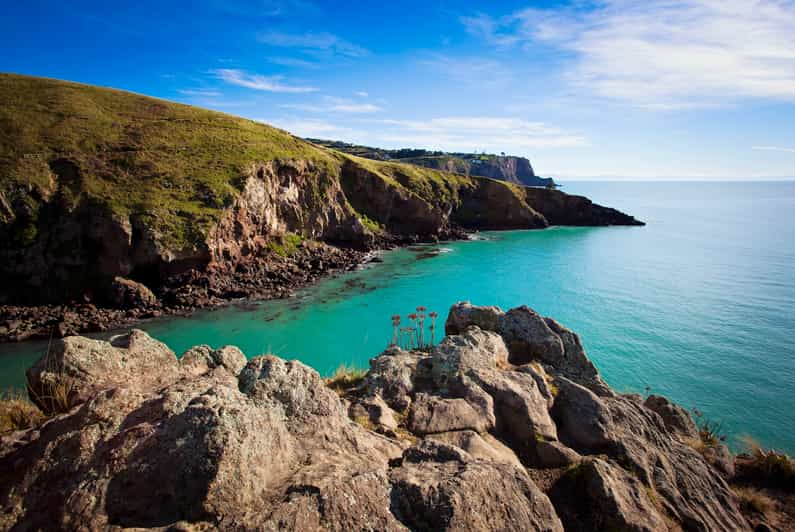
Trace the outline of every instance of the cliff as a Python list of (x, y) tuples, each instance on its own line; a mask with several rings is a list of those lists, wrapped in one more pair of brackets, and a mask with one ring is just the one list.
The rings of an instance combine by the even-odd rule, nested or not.
[(466, 153), (451, 153), (418, 149), (386, 149), (363, 146), (337, 141), (311, 138), (307, 140), (317, 145), (354, 155), (375, 160), (401, 162), (438, 170), (470, 176), (486, 177), (526, 186), (545, 187), (555, 184), (553, 178), (543, 178), (536, 175), (529, 160), (523, 157), (505, 155)]
[[(55, 342), (51, 353), (28, 371), (30, 395), (51, 415), (42, 425), (0, 437), (0, 529), (96, 530), (118, 527), (191, 530), (598, 530), (751, 530), (737, 496), (725, 480), (733, 475), (731, 457), (718, 442), (711, 457), (692, 448), (698, 431), (686, 411), (661, 397), (618, 394), (604, 383), (574, 332), (524, 306), (509, 311), (460, 303), (452, 307), (445, 326), (447, 335), (435, 348), (417, 351), (391, 347), (373, 360), (362, 378), (326, 382), (309, 366), (268, 355), (246, 359), (237, 348), (194, 347), (178, 359), (167, 347), (137, 330), (106, 342), (73, 336)], [(59, 415), (49, 399), (59, 383), (68, 383)]]
[[(331, 270), (350, 268), (362, 260), (364, 250), (410, 242), (455, 238), (472, 229), (542, 228), (558, 222), (582, 225), (641, 224), (631, 216), (553, 191), (535, 190), (503, 182), (428, 169), (403, 163), (374, 161), (319, 147), (267, 125), (232, 116), (119, 91), (54, 80), (0, 74), (0, 230), (0, 339), (19, 339), (105, 329), (120, 321), (215, 304), (241, 297), (276, 297)], [(560, 207), (561, 196), (571, 203)]]

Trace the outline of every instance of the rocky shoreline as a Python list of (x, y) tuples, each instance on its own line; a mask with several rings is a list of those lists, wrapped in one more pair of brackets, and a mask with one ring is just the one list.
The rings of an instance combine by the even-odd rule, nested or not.
[(203, 308), (222, 307), (241, 300), (267, 300), (289, 297), (294, 291), (308, 286), (327, 276), (352, 270), (373, 260), (374, 253), (323, 245), (303, 247), (294, 255), (285, 258), (276, 254), (261, 260), (226, 269), (192, 270), (184, 274), (168, 279), (157, 296), (142, 284), (118, 277), (117, 284), (124, 284), (124, 289), (115, 306), (101, 306), (86, 302), (57, 305), (36, 305), (32, 306), (0, 305), (0, 342), (18, 342), (32, 339), (61, 338), (72, 335), (107, 331), (133, 325), (138, 321), (168, 315), (186, 315)]
[[(118, 336), (107, 342), (72, 336), (55, 342), (52, 351), (27, 372), (30, 395), (50, 417), (41, 425), (0, 436), (0, 529), (309, 530), (785, 530), (792, 525), (791, 498), (784, 498), (778, 513), (754, 514), (734, 486), (734, 458), (720, 442), (705, 444), (687, 411), (662, 397), (615, 393), (601, 378), (574, 332), (526, 307), (503, 310), (460, 303), (453, 306), (445, 324), (446, 337), (432, 349), (406, 350), (394, 346), (371, 360), (367, 373), (327, 382), (304, 364), (265, 354), (248, 360), (237, 348), (196, 346), (180, 357), (141, 330)], [(61, 404), (45, 399), (67, 382)]]
[[(56, 305), (0, 305), (0, 343), (64, 337), (78, 334), (102, 332), (131, 326), (140, 321), (170, 315), (188, 315), (197, 310), (222, 307), (245, 300), (264, 301), (290, 297), (297, 290), (308, 287), (324, 278), (348, 271), (352, 271), (364, 265), (380, 261), (377, 253), (398, 247), (439, 242), (415, 237), (400, 239), (381, 239), (365, 250), (307, 241), (298, 246), (292, 254), (285, 256), (274, 253), (241, 263), (212, 266), (204, 270), (193, 269), (166, 279), (157, 295), (139, 282), (121, 278), (117, 279), (113, 306), (97, 305), (87, 301)], [(446, 240), (466, 240), (473, 234), (459, 229), (444, 235)]]

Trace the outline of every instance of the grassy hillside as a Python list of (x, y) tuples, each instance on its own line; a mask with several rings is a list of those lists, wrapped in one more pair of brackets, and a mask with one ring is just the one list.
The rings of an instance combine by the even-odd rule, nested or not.
[[(94, 202), (121, 216), (137, 215), (159, 231), (165, 244), (179, 249), (200, 241), (208, 228), (218, 221), (224, 208), (230, 206), (242, 186), (245, 169), (250, 165), (275, 160), (308, 160), (318, 169), (317, 179), (337, 179), (345, 162), (350, 160), (392, 185), (407, 190), (435, 206), (456, 201), (462, 188), (476, 188), (477, 179), (399, 162), (365, 159), (313, 144), (283, 131), (254, 121), (122, 91), (56, 80), (0, 73), (0, 213), (0, 221), (28, 224), (13, 229), (31, 243), (36, 237), (38, 198), (47, 199), (54, 193)], [(19, 202), (26, 202), (20, 212)]]
[(337, 157), (285, 132), (257, 122), (202, 109), (120, 91), (55, 80), (0, 74), (0, 186), (0, 190), (10, 199), (20, 187), (35, 186), (46, 192), (53, 189), (53, 163), (61, 158), (74, 163), (81, 172), (72, 185), (76, 191), (110, 206), (115, 213), (144, 213), (157, 219), (165, 233), (177, 239), (184, 232), (207, 226), (217, 219), (220, 208), (230, 204), (241, 182), (241, 171), (248, 163), (278, 159), (309, 159), (332, 174), (338, 172), (339, 162)]

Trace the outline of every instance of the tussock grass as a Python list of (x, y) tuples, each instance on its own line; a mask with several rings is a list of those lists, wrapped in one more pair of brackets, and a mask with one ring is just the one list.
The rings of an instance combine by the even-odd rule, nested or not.
[(795, 490), (795, 460), (785, 454), (772, 449), (766, 449), (750, 436), (742, 436), (742, 440), (747, 450), (747, 454), (741, 456), (738, 462), (739, 469), (738, 473), (745, 477), (750, 477), (767, 485), (780, 486)]
[(27, 429), (35, 426), (41, 423), (44, 419), (44, 415), (38, 407), (34, 404), (23, 394), (17, 390), (10, 389), (0, 394), (0, 433)]
[(341, 364), (330, 377), (324, 380), (327, 386), (339, 393), (343, 393), (359, 386), (363, 381), (368, 371), (346, 364)]
[(756, 512), (764, 515), (772, 509), (773, 505), (773, 501), (768, 497), (759, 491), (751, 487), (740, 487), (736, 486), (732, 488), (740, 502), (741, 509), (746, 512)]
[(51, 374), (52, 378), (45, 380), (43, 384), (43, 390), (38, 393), (29, 388), (28, 392), (38, 405), (46, 412), (51, 415), (55, 415), (68, 412), (75, 406), (77, 393), (75, 380), (71, 377), (60, 371), (56, 371)]

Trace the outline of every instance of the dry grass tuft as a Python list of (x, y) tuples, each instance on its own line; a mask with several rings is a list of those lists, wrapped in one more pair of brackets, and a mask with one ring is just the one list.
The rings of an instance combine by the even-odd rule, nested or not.
[(35, 426), (41, 423), (44, 419), (44, 414), (25, 396), (21, 392), (11, 389), (0, 394), (0, 433), (27, 429)]
[(341, 364), (335, 371), (331, 377), (325, 380), (327, 386), (339, 393), (343, 393), (360, 385), (363, 381), (367, 373), (367, 370), (357, 368), (351, 365)]
[(783, 453), (778, 452), (772, 449), (765, 449), (755, 440), (747, 435), (741, 438), (748, 452), (737, 461), (742, 476), (750, 477), (763, 482), (768, 485), (791, 486), (795, 485), (795, 460)]
[(41, 407), (43, 411), (51, 415), (55, 415), (68, 412), (75, 406), (77, 397), (76, 381), (71, 377), (62, 372), (54, 372), (52, 378), (44, 381), (43, 388), (39, 394), (28, 387), (28, 392), (35, 402)]
[(770, 511), (773, 507), (773, 501), (768, 497), (756, 489), (749, 487), (733, 487), (733, 490), (739, 499), (742, 510), (746, 512), (756, 512), (764, 515)]

